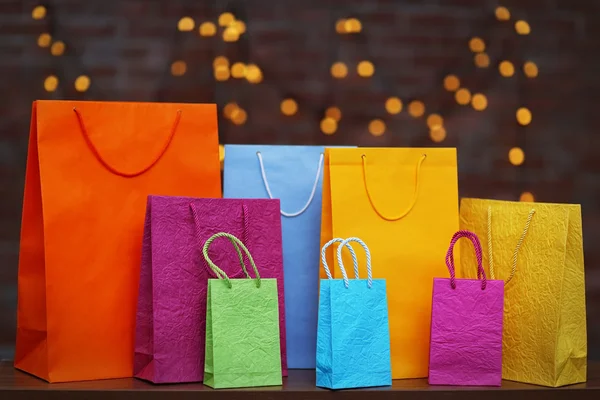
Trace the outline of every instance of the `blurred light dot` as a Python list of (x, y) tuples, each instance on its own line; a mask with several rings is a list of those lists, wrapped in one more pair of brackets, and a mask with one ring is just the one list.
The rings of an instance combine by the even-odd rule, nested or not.
[(74, 85), (76, 90), (80, 92), (84, 92), (87, 91), (91, 83), (91, 81), (89, 77), (85, 75), (82, 75), (77, 78), (76, 77), (75, 83)]
[(523, 202), (534, 202), (535, 200), (534, 195), (530, 192), (523, 192), (520, 196), (520, 201)]
[(325, 113), (325, 117), (334, 119), (336, 121), (340, 121), (340, 120), (342, 116), (341, 110), (337, 107), (330, 107), (326, 109)]
[(431, 129), (429, 135), (431, 140), (437, 143), (442, 142), (446, 137), (446, 131), (444, 127), (443, 126), (439, 126)]
[(358, 75), (362, 77), (371, 77), (374, 73), (374, 65), (369, 61), (362, 61), (358, 63), (357, 69)]
[(428, 126), (430, 129), (434, 129), (439, 128), (443, 126), (443, 118), (438, 114), (433, 113), (435, 114), (430, 114), (427, 118), (426, 122)]
[(384, 134), (386, 129), (386, 126), (384, 122), (380, 119), (373, 119), (369, 124), (368, 129), (371, 135), (376, 136), (380, 136)]
[(234, 111), (238, 109), (239, 107), (235, 102), (231, 102), (226, 104), (223, 109), (224, 116), (229, 119), (231, 118)]
[(53, 75), (49, 75), (44, 81), (44, 89), (49, 92), (51, 92), (55, 91), (58, 85), (58, 78)]
[(280, 107), (282, 114), (287, 115), (285, 116), (290, 116), (294, 115), (297, 111), (298, 110), (298, 106), (296, 101), (290, 98), (286, 99), (285, 99), (281, 102)]
[(246, 32), (246, 25), (243, 21), (239, 20), (237, 20), (232, 23), (232, 26), (237, 30), (240, 35)]
[(215, 68), (219, 66), (223, 66), (228, 67), (229, 65), (229, 60), (224, 56), (218, 56), (214, 59), (213, 63), (213, 67)]
[(484, 51), (485, 49), (485, 43), (481, 38), (477, 37), (473, 37), (469, 42), (469, 47), (472, 52), (474, 52), (479, 53)]
[(195, 23), (194, 21), (191, 17), (187, 16), (181, 18), (178, 23), (178, 30), (181, 31), (191, 31), (194, 29)]
[(327, 135), (331, 135), (335, 133), (337, 129), (337, 121), (334, 119), (330, 117), (325, 117), (320, 123), (320, 128), (323, 133)]
[(255, 84), (260, 83), (263, 79), (263, 75), (261, 70), (257, 65), (253, 64), (248, 64), (246, 67), (246, 78), (248, 82)]
[(342, 34), (346, 33), (346, 20), (344, 19), (339, 19), (336, 23), (336, 32), (340, 34)]
[(223, 27), (229, 26), (231, 24), (235, 21), (235, 18), (233, 14), (229, 12), (225, 12), (220, 15), (218, 19), (218, 24)]
[(460, 86), (460, 82), (459, 78), (455, 75), (449, 75), (444, 78), (444, 88), (449, 91), (456, 91)]
[(39, 35), (37, 42), (39, 47), (45, 48), (46, 47), (50, 46), (50, 45), (52, 38), (50, 34), (46, 33), (43, 33)]
[(506, 7), (500, 6), (496, 8), (495, 12), (496, 18), (500, 21), (505, 21), (510, 19), (510, 12)]
[(225, 155), (225, 150), (223, 145), (221, 144), (219, 144), (219, 159), (221, 163), (223, 163)]
[(232, 65), (231, 70), (231, 76), (235, 78), (244, 78), (246, 74), (246, 67), (243, 63), (239, 62), (237, 62)]
[(465, 88), (462, 88), (455, 92), (455, 99), (458, 104), (462, 105), (466, 105), (470, 103), (471, 99), (471, 94), (469, 90)]
[(174, 62), (171, 65), (171, 74), (174, 76), (181, 76), (185, 74), (187, 69), (187, 64), (183, 61), (179, 60)]
[(531, 61), (527, 61), (523, 66), (523, 71), (526, 76), (530, 78), (534, 78), (538, 76), (538, 69), (537, 65), (533, 62)]
[(385, 107), (387, 112), (391, 114), (397, 114), (401, 112), (402, 108), (402, 101), (397, 97), (391, 97), (386, 100)]
[(223, 65), (218, 65), (220, 66), (215, 67), (214, 72), (213, 74), (215, 79), (218, 81), (225, 81), (229, 79), (230, 77), (230, 72), (228, 67)]
[(485, 68), (489, 67), (490, 63), (490, 60), (489, 56), (485, 53), (479, 53), (474, 56), (474, 61), (476, 66), (480, 68)]
[(65, 50), (65, 46), (64, 42), (60, 41), (57, 41), (52, 44), (51, 49), (50, 51), (53, 56), (59, 56), (63, 54)]
[(504, 77), (511, 77), (513, 76), (515, 71), (514, 69), (514, 65), (509, 61), (502, 61), (499, 65), (499, 70), (500, 74)]
[(530, 124), (532, 120), (532, 115), (530, 110), (524, 107), (522, 107), (517, 110), (516, 115), (517, 120), (520, 125), (525, 126)]
[(341, 79), (347, 76), (348, 70), (347, 66), (342, 62), (337, 62), (332, 65), (331, 70), (331, 75), (335, 78)]
[(32, 18), (36, 20), (40, 20), (44, 18), (46, 15), (47, 10), (46, 9), (44, 6), (40, 5), (37, 5), (32, 11)]
[(520, 20), (515, 23), (515, 29), (518, 34), (523, 35), (528, 35), (531, 31), (530, 25), (525, 21), (524, 20)]
[(472, 96), (471, 104), (474, 109), (478, 111), (482, 111), (486, 109), (488, 104), (488, 102), (486, 96), (480, 93), (477, 93)]
[(509, 154), (508, 153), (510, 163), (516, 166), (517, 166), (521, 165), (524, 161), (525, 157), (525, 155), (522, 149), (518, 147), (515, 147), (510, 149)]
[(224, 41), (227, 42), (234, 42), (238, 40), (240, 35), (239, 32), (235, 26), (228, 26), (224, 31), (222, 36)]
[(349, 18), (351, 19), (346, 20), (344, 26), (345, 24), (345, 31), (349, 33), (356, 33), (361, 32), (362, 28), (362, 24), (361, 23), (358, 19), (354, 18)]
[(425, 106), (423, 102), (416, 100), (411, 102), (410, 102), (408, 106), (408, 111), (411, 116), (417, 118), (423, 116), (425, 112)]
[(199, 30), (200, 37), (201, 36), (206, 37), (213, 36), (215, 35), (217, 30), (215, 24), (211, 22), (204, 22), (200, 25)]
[(231, 119), (234, 124), (239, 125), (243, 125), (247, 120), (247, 115), (246, 111), (240, 108), (237, 108), (232, 115)]

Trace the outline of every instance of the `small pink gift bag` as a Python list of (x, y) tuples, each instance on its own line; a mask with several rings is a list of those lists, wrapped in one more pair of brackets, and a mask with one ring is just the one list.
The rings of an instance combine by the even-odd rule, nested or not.
[[(478, 237), (472, 232), (461, 230), (453, 235), (446, 257), (446, 263), (450, 273), (450, 278), (434, 278), (433, 287), (429, 374), (429, 385), (500, 386), (502, 371), (502, 344), (504, 280), (487, 280), (482, 263), (482, 251)], [(478, 271), (478, 279), (456, 279), (455, 274), (453, 248), (457, 241), (463, 237), (471, 240), (475, 249)]]

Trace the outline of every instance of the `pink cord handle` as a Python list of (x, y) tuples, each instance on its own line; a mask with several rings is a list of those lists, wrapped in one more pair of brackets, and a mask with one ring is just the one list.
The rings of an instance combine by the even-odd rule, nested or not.
[(486, 289), (486, 278), (485, 271), (482, 264), (482, 248), (478, 236), (472, 232), (464, 230), (460, 230), (453, 235), (446, 257), (446, 264), (450, 273), (451, 279), (451, 286), (454, 290), (456, 287), (455, 268), (453, 250), (456, 243), (459, 239), (464, 237), (470, 239), (473, 244), (475, 250), (478, 267), (478, 271), (477, 278), (482, 281), (482, 290)]

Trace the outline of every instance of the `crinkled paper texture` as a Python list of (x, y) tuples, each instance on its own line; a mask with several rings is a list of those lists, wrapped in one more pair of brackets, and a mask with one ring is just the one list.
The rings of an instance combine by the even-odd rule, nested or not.
[(484, 291), (480, 280), (456, 279), (456, 288), (451, 288), (450, 279), (436, 278), (433, 284), (433, 292), (429, 376), (429, 383), (433, 385), (500, 386), (502, 370), (502, 338), (504, 282), (497, 280), (488, 280)]
[(373, 286), (369, 288), (366, 280), (351, 280), (347, 289), (342, 279), (327, 280), (323, 278), (320, 282), (319, 309), (317, 339), (317, 357), (316, 382), (317, 386), (333, 389), (342, 389), (391, 385), (392, 381), (391, 371), (390, 342), (386, 288), (386, 280), (373, 280)]
[[(487, 220), (488, 206), (492, 209), (492, 242), (496, 279), (507, 279), (511, 271), (513, 254), (531, 208), (536, 210), (525, 240), (519, 252), (516, 273), (505, 289), (505, 303), (503, 349), (503, 379), (554, 387), (586, 381), (587, 349), (585, 290), (581, 209), (579, 205), (517, 202), (471, 199), (461, 200), (461, 228), (475, 232), (481, 238), (486, 271), (489, 271), (489, 256), (487, 242)], [(475, 257), (466, 240), (461, 246), (463, 277), (474, 277)]]

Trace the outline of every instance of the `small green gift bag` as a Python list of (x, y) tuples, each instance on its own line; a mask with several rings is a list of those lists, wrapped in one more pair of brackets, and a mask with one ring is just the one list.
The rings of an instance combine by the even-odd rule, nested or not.
[[(258, 270), (250, 253), (241, 241), (231, 234), (220, 232), (209, 238), (203, 246), (203, 255), (208, 265), (219, 279), (208, 279), (206, 326), (206, 346), (204, 384), (216, 389), (281, 385), (282, 381), (277, 283), (275, 279), (261, 279)], [(226, 237), (233, 245), (247, 279), (230, 279), (224, 271), (215, 265), (209, 256), (208, 251), (210, 244), (219, 237)], [(256, 278), (252, 279), (247, 271), (241, 250), (243, 250), (254, 271)]]

